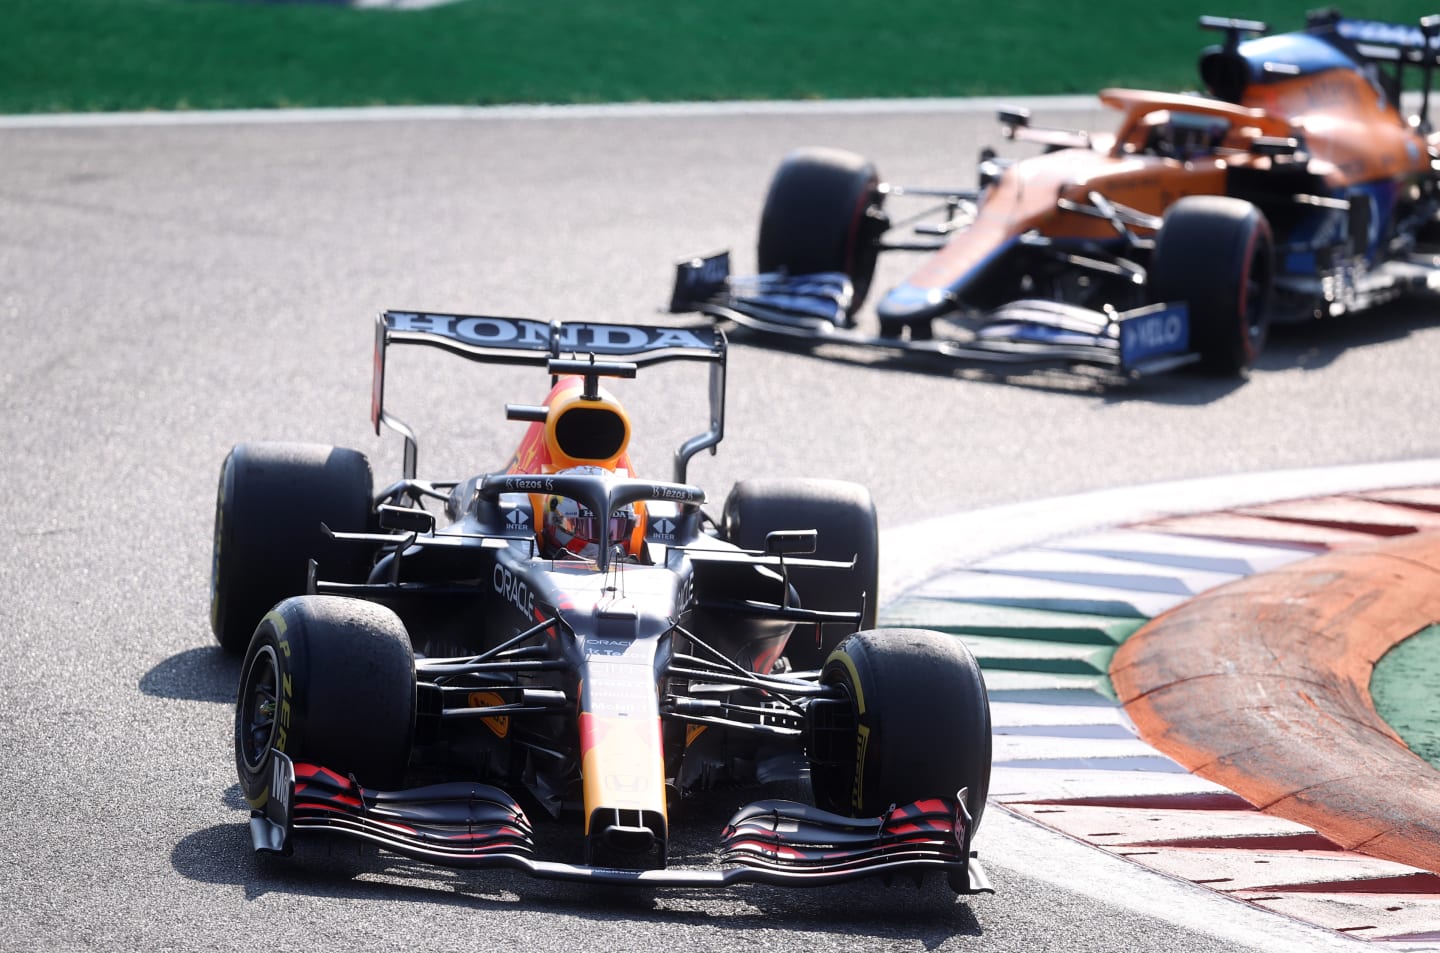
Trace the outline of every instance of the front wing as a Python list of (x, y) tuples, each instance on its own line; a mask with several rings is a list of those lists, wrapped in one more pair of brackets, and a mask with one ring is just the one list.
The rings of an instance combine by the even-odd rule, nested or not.
[(519, 870), (541, 879), (672, 888), (714, 887), (753, 883), (793, 886), (821, 886), (877, 876), (918, 875), (933, 871), (945, 874), (952, 889), (962, 894), (994, 891), (970, 844), (973, 831), (963, 797), (928, 799), (894, 808), (879, 818), (848, 818), (795, 802), (768, 800), (741, 808), (721, 834), (721, 869), (676, 868), (635, 870), (549, 861), (533, 858), (533, 830), (520, 805), (502, 789), (479, 783), (452, 782), (395, 792), (368, 790), (338, 773), (274, 752), (272, 783), (265, 807), (251, 813), (251, 835), (256, 852), (289, 855), (296, 831), (329, 832), (355, 838), (408, 857), (446, 866)]
[(1159, 303), (1123, 312), (1101, 312), (1050, 300), (1026, 299), (1008, 303), (980, 317), (982, 322), (969, 339), (944, 338), (906, 339), (869, 335), (851, 326), (845, 314), (852, 295), (848, 278), (838, 273), (795, 276), (772, 274), (738, 278), (729, 275), (728, 253), (678, 262), (670, 311), (693, 311), (765, 334), (812, 342), (850, 345), (938, 357), (956, 362), (1021, 366), (1089, 364), (1129, 377), (1162, 373), (1197, 362), (1200, 357), (1190, 349), (1189, 309), (1183, 302)]

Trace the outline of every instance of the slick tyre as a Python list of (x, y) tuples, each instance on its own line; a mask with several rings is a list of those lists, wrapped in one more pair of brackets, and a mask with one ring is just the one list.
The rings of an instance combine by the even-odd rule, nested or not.
[[(803, 609), (861, 612), (859, 629), (874, 628), (878, 579), (878, 531), (875, 507), (868, 490), (858, 484), (833, 480), (811, 479), (757, 479), (738, 482), (727, 499), (723, 515), (724, 537), (744, 549), (763, 550), (766, 535), (774, 530), (817, 530), (817, 550), (810, 558), (838, 561), (856, 560), (853, 569), (795, 568), (788, 576)], [(794, 670), (818, 670), (832, 648), (853, 629), (840, 625), (824, 625), (818, 634), (812, 625), (802, 624), (792, 633), (785, 652)]]
[(274, 751), (281, 751), (295, 761), (313, 763), (356, 778), (361, 785), (390, 791), (403, 785), (413, 737), (416, 693), (413, 651), (404, 626), (390, 609), (360, 600), (331, 596), (302, 596), (285, 600), (262, 618), (244, 658), (235, 715), (235, 756), (241, 791), (253, 809), (262, 809), (269, 796)]
[(222, 649), (235, 655), (244, 652), (262, 615), (280, 600), (306, 592), (309, 559), (315, 559), (321, 579), (346, 582), (363, 582), (370, 567), (370, 554), (366, 547), (334, 541), (322, 532), (321, 523), (336, 531), (361, 532), (371, 527), (373, 477), (367, 458), (356, 450), (309, 444), (253, 443), (234, 446), (222, 465), (216, 501), (210, 596), (211, 628)]
[(808, 716), (813, 790), (817, 807), (856, 817), (877, 817), (890, 807), (924, 798), (952, 796), (967, 788), (966, 806), (976, 826), (985, 810), (991, 771), (991, 716), (985, 684), (978, 665), (960, 638), (927, 630), (885, 629), (856, 633), (837, 646), (822, 670), (821, 683), (838, 689), (839, 700), (813, 704)]
[(788, 154), (772, 179), (762, 211), (758, 242), (758, 265), (761, 272), (785, 271), (792, 275), (840, 271), (850, 278), (853, 290), (848, 316), (858, 311), (868, 294), (878, 255), (878, 240), (888, 227), (878, 172), (872, 163), (856, 154), (828, 148), (803, 148)]
[(1148, 276), (1148, 292), (1151, 302), (1188, 302), (1192, 350), (1200, 356), (1201, 369), (1218, 375), (1243, 376), (1263, 351), (1270, 323), (1274, 268), (1273, 238), (1269, 223), (1261, 211), (1250, 203), (1233, 197), (1209, 195), (1184, 197), (1167, 208), (1157, 237)]

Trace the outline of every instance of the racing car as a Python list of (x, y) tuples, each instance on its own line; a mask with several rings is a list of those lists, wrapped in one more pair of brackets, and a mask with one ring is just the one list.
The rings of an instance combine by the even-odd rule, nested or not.
[[(699, 312), (771, 334), (935, 354), (963, 361), (1097, 366), (1127, 378), (1193, 364), (1215, 374), (1244, 376), (1264, 347), (1271, 322), (1298, 321), (1367, 309), (1406, 293), (1435, 290), (1440, 277), (1437, 177), (1440, 141), (1428, 118), (1440, 15), (1413, 26), (1349, 19), (1332, 10), (1310, 14), (1303, 31), (1273, 35), (1258, 21), (1202, 16), (1200, 26), (1223, 33), (1223, 41), (1200, 54), (1199, 71), (1206, 92), (1187, 95), (1106, 88), (1098, 98), (1122, 115), (1113, 134), (1037, 128), (1024, 109), (1001, 110), (1003, 136), (1032, 144), (1036, 154), (1006, 160), (987, 147), (980, 155), (978, 189), (916, 188), (883, 182), (872, 161), (838, 149), (804, 148), (787, 155), (770, 184), (759, 226), (758, 276), (731, 277), (728, 254), (680, 262), (670, 309)], [(930, 253), (912, 274), (877, 301), (878, 337), (860, 330), (854, 317), (869, 289), (879, 253), (894, 250)], [(919, 211), (892, 222), (886, 202), (922, 198)], [(1402, 112), (1401, 92), (1411, 78), (1418, 87), (1418, 114)]]
[[(221, 648), (243, 656), (235, 717), (235, 762), (256, 852), (290, 856), (298, 838), (338, 835), (438, 865), (519, 870), (540, 878), (660, 887), (713, 887), (750, 882), (807, 886), (866, 878), (938, 874), (957, 894), (991, 890), (971, 843), (985, 807), (991, 764), (990, 713), (983, 676), (961, 639), (926, 630), (875, 628), (876, 512), (868, 491), (845, 481), (755, 478), (736, 482), (718, 515), (687, 475), (689, 460), (723, 438), (727, 341), (720, 329), (389, 311), (377, 316), (371, 417), (377, 436), (387, 427), (405, 440), (400, 478), (377, 492), (365, 453), (321, 444), (241, 443), (223, 460), (217, 497), (211, 583), (211, 624)], [(492, 471), (445, 481), (418, 477), (416, 432), (391, 412), (385, 371), (400, 344), (437, 348), (476, 363), (535, 367), (549, 375), (550, 390), (541, 404), (506, 404), (506, 417), (524, 426), (512, 453)], [(708, 366), (709, 425), (677, 449), (669, 480), (641, 477), (631, 459), (632, 418), (611, 389), (651, 366), (675, 362)], [(672, 863), (672, 824), (694, 799), (734, 791), (759, 795), (737, 809), (702, 862)]]

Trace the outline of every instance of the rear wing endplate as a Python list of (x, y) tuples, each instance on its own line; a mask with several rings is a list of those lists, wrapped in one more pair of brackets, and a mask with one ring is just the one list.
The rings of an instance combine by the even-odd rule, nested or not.
[(687, 461), (701, 450), (713, 450), (723, 437), (727, 343), (723, 332), (711, 326), (686, 327), (570, 321), (542, 321), (521, 318), (408, 311), (386, 311), (377, 315), (372, 386), (371, 421), (377, 436), (383, 424), (402, 435), (405, 441), (403, 477), (410, 480), (416, 476), (418, 448), (414, 432), (385, 407), (385, 375), (389, 347), (401, 344), (435, 347), (481, 363), (552, 367), (552, 362), (580, 359), (621, 358), (639, 368), (672, 361), (696, 361), (710, 364), (709, 429), (685, 441), (675, 453), (675, 482), (684, 483)]

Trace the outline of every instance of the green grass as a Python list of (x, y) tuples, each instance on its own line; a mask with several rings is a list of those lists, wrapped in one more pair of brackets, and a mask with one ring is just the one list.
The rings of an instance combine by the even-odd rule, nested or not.
[[(245, 108), (395, 104), (568, 103), (1091, 93), (1105, 84), (1192, 89), (1198, 50), (1219, 38), (1195, 26), (1202, 12), (1265, 19), (1276, 29), (1298, 29), (1308, 3), (1249, 0), (1240, 6), (1183, 0), (1110, 0), (1088, 4), (1030, 0), (722, 0), (470, 0), (421, 11), (356, 10), (337, 5), (216, 0), (0, 0), (0, 34), (8, 38), (0, 67), (0, 112)], [(1370, 0), (1363, 12), (1368, 17), (1412, 23), (1433, 8), (1400, 0)]]
[(1440, 769), (1440, 712), (1434, 702), (1440, 689), (1440, 624), (1432, 625), (1394, 646), (1377, 663), (1372, 674), (1370, 688), (1377, 712), (1400, 735), (1412, 752)]

